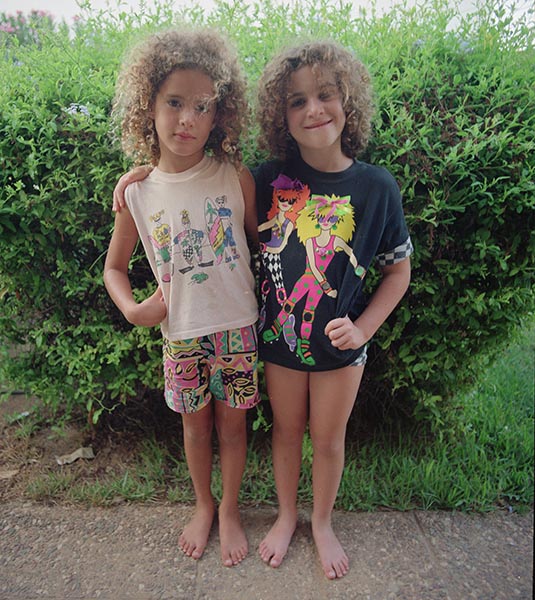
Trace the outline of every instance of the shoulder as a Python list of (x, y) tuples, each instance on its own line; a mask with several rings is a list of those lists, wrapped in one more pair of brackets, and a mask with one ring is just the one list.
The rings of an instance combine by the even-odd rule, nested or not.
[(358, 161), (357, 166), (357, 173), (359, 178), (364, 178), (369, 185), (375, 186), (385, 189), (391, 189), (399, 192), (399, 186), (393, 175), (385, 167)]
[(252, 174), (250, 169), (245, 166), (243, 166), (238, 170), (237, 171), (239, 179), (242, 184), (247, 184), (251, 182), (252, 182), (254, 186), (254, 178)]
[(244, 195), (250, 194), (254, 194), (255, 188), (255, 180), (251, 172), (247, 167), (244, 166), (239, 170), (238, 175), (239, 181)]
[(279, 160), (271, 160), (259, 164), (251, 169), (252, 174), (258, 186), (261, 185), (267, 181), (269, 183), (275, 179), (284, 169), (285, 163)]
[(367, 206), (373, 205), (377, 210), (381, 207), (387, 211), (397, 210), (402, 203), (402, 197), (399, 184), (389, 170), (382, 166), (373, 165), (366, 163), (358, 163), (356, 183), (366, 199)]

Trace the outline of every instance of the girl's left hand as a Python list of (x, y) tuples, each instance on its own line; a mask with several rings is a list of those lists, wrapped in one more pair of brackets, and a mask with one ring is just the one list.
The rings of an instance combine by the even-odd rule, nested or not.
[(362, 331), (347, 317), (333, 319), (325, 326), (325, 333), (329, 338), (333, 346), (341, 350), (356, 349), (360, 348), (368, 341)]

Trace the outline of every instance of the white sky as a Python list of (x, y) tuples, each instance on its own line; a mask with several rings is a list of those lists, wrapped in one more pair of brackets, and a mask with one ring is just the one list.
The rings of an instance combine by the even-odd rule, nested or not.
[[(114, 13), (139, 7), (140, 0), (0, 0), (0, 12), (13, 13), (20, 11), (27, 13), (34, 9), (43, 10), (48, 12), (58, 19), (64, 18), (68, 24), (71, 22), (73, 17), (80, 13), (80, 4), (89, 4), (95, 9), (107, 9)], [(375, 0), (376, 7), (380, 10), (382, 6), (387, 8), (397, 3), (395, 0)], [(197, 0), (197, 3), (204, 7), (209, 9), (214, 6), (213, 0)], [(354, 7), (370, 5), (372, 3), (365, 0), (353, 0)], [(192, 3), (187, 0), (174, 0), (173, 4), (177, 6), (188, 5)], [(474, 3), (472, 0), (462, 0), (462, 6), (468, 8), (472, 7)], [(145, 4), (150, 6), (151, 2), (147, 0)], [(409, 0), (409, 3), (416, 3), (416, 0)]]
[[(64, 19), (70, 25), (74, 16), (80, 13), (80, 4), (91, 5), (95, 10), (105, 9), (115, 13), (133, 8), (138, 8), (141, 0), (0, 0), (0, 12), (13, 13), (20, 11), (27, 13), (33, 9), (44, 10), (50, 13), (57, 19)], [(525, 12), (531, 4), (529, 0), (506, 0), (506, 4), (516, 5), (519, 14)], [(461, 12), (472, 12), (478, 0), (460, 0), (459, 5)], [(379, 12), (384, 8), (389, 8), (402, 0), (375, 0), (375, 5)], [(353, 0), (352, 3), (355, 7), (371, 5), (373, 0)], [(214, 6), (213, 0), (197, 0), (198, 4), (209, 9)], [(192, 4), (187, 0), (172, 0), (177, 7)], [(425, 0), (406, 0), (409, 5), (420, 3)], [(151, 0), (145, 0), (145, 4), (151, 6)], [(279, 0), (287, 4), (288, 0)]]

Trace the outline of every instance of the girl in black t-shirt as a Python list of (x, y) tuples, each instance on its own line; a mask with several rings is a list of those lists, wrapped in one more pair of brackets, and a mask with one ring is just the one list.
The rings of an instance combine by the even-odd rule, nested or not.
[[(297, 521), (297, 496), (303, 436), (308, 423), (313, 449), (313, 491), (312, 532), (324, 573), (330, 580), (346, 575), (350, 562), (333, 530), (331, 519), (343, 469), (346, 426), (355, 401), (364, 369), (366, 344), (402, 298), (409, 284), (411, 246), (396, 183), (386, 170), (356, 161), (356, 157), (365, 147), (369, 138), (372, 109), (370, 79), (365, 67), (347, 50), (333, 42), (313, 42), (284, 51), (268, 64), (260, 81), (258, 101), (262, 144), (276, 158), (254, 170), (263, 269), (261, 279), (262, 303), (259, 342), (260, 355), (264, 362), (268, 393), (273, 412), (273, 466), (279, 504), (278, 518), (258, 548), (263, 561), (278, 568), (287, 552)], [(367, 304), (362, 289), (368, 267), (374, 258), (378, 260), (383, 277)], [(299, 191), (301, 204), (290, 222), (287, 201), (291, 187)]]

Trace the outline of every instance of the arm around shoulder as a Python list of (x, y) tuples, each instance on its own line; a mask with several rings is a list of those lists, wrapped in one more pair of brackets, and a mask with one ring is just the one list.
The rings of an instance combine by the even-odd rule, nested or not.
[(109, 245), (104, 267), (104, 284), (110, 296), (123, 315), (129, 320), (128, 315), (129, 309), (134, 302), (132, 291), (128, 276), (129, 262), (138, 239), (138, 233), (133, 219), (128, 209), (116, 213), (113, 233)]
[(113, 191), (113, 197), (112, 210), (115, 212), (121, 212), (122, 209), (126, 207), (125, 194), (126, 187), (132, 183), (145, 179), (152, 172), (153, 167), (149, 165), (142, 165), (132, 169), (120, 177)]

